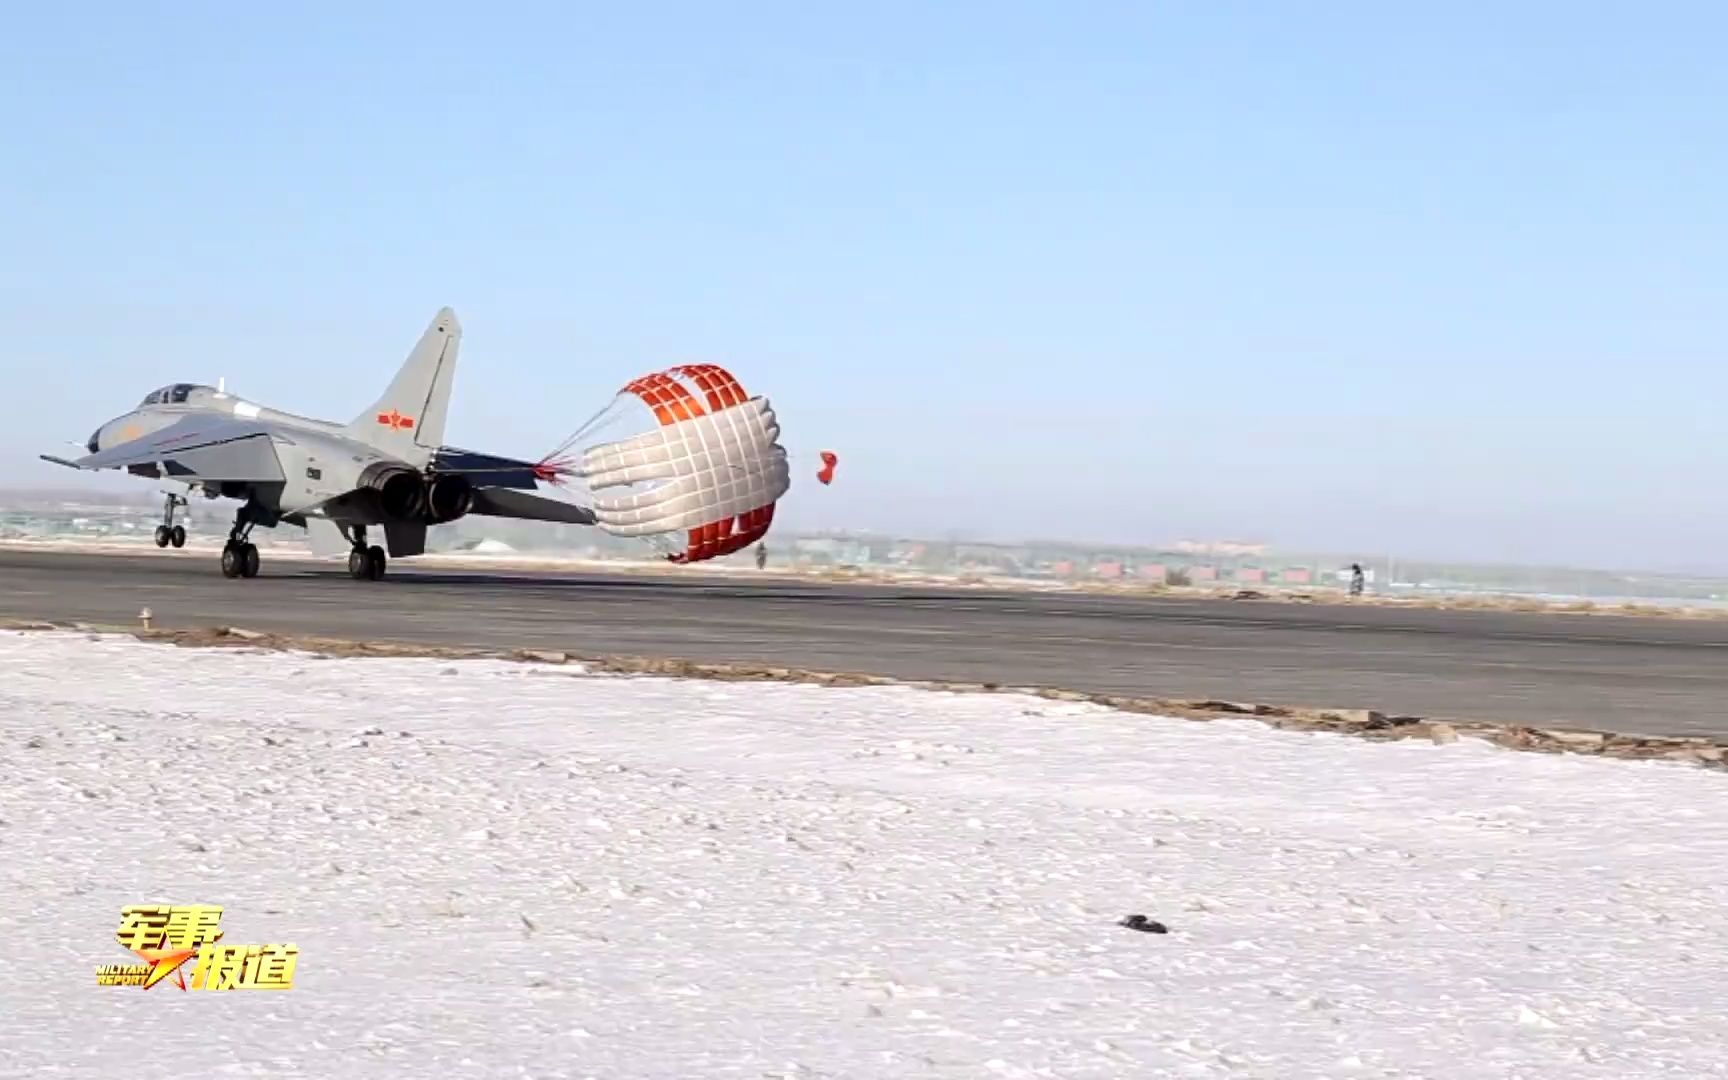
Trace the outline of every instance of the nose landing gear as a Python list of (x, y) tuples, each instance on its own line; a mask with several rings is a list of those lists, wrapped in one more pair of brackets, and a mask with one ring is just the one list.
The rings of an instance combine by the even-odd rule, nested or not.
[(154, 543), (160, 548), (165, 548), (171, 544), (176, 548), (182, 548), (186, 541), (186, 532), (184, 527), (174, 523), (174, 515), (177, 507), (187, 505), (185, 498), (169, 493), (166, 497), (163, 523), (154, 529)]

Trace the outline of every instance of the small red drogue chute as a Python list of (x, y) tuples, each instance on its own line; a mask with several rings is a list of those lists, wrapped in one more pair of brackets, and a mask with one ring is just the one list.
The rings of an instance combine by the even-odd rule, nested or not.
[(824, 466), (817, 472), (817, 478), (823, 485), (831, 484), (838, 461), (837, 455), (831, 451), (823, 450), (819, 454)]

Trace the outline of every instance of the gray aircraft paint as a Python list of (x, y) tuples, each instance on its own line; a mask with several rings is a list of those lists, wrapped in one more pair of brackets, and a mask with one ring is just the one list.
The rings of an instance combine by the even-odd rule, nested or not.
[[(124, 469), (136, 475), (186, 484), (190, 492), (241, 500), (251, 524), (271, 528), (283, 522), (309, 529), (316, 549), (330, 549), (332, 537), (356, 528), (383, 526), (391, 557), (423, 554), (427, 526), (471, 514), (593, 525), (588, 509), (532, 493), (532, 462), (461, 451), (442, 445), (462, 331), (453, 309), (439, 311), (381, 397), (346, 425), (273, 409), (204, 385), (177, 384), (158, 390), (136, 408), (101, 425), (88, 444), (89, 455), (73, 461), (47, 455), (43, 458), (78, 469)], [(485, 459), (488, 468), (466, 468), (447, 462)]]

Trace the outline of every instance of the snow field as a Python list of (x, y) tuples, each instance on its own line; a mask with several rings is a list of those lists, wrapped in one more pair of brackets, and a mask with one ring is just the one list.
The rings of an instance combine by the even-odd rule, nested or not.
[[(1728, 782), (1691, 767), (1281, 732), (1250, 721), (1181, 722), (1020, 696), (594, 676), (569, 667), (180, 649), (75, 634), (0, 634), (0, 741), (12, 773), (0, 792), (0, 939), (13, 976), (0, 984), (0, 1076), (915, 1077), (1728, 1077), (1719, 1047), (1728, 1035)], [(221, 903), (230, 942), (295, 941), (303, 955), (292, 992), (217, 994), (96, 987), (95, 966), (129, 960), (113, 936), (123, 905)], [(1117, 927), (1132, 912), (1168, 923), (1167, 936)]]

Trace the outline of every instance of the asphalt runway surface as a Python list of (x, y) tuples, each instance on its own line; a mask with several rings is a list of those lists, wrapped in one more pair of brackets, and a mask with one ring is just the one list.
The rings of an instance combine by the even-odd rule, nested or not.
[(897, 677), (1044, 686), (1107, 693), (1378, 710), (1427, 717), (1650, 734), (1728, 734), (1728, 621), (1434, 610), (817, 583), (786, 578), (434, 569), (394, 561), (384, 582), (353, 581), (342, 563), (285, 559), (265, 552), (261, 576), (252, 580), (222, 578), (215, 553), (171, 550), (134, 556), (0, 550), (0, 616), (129, 624), (148, 606), (158, 627), (234, 625), (263, 631), (492, 648), (537, 648), (863, 672)]

